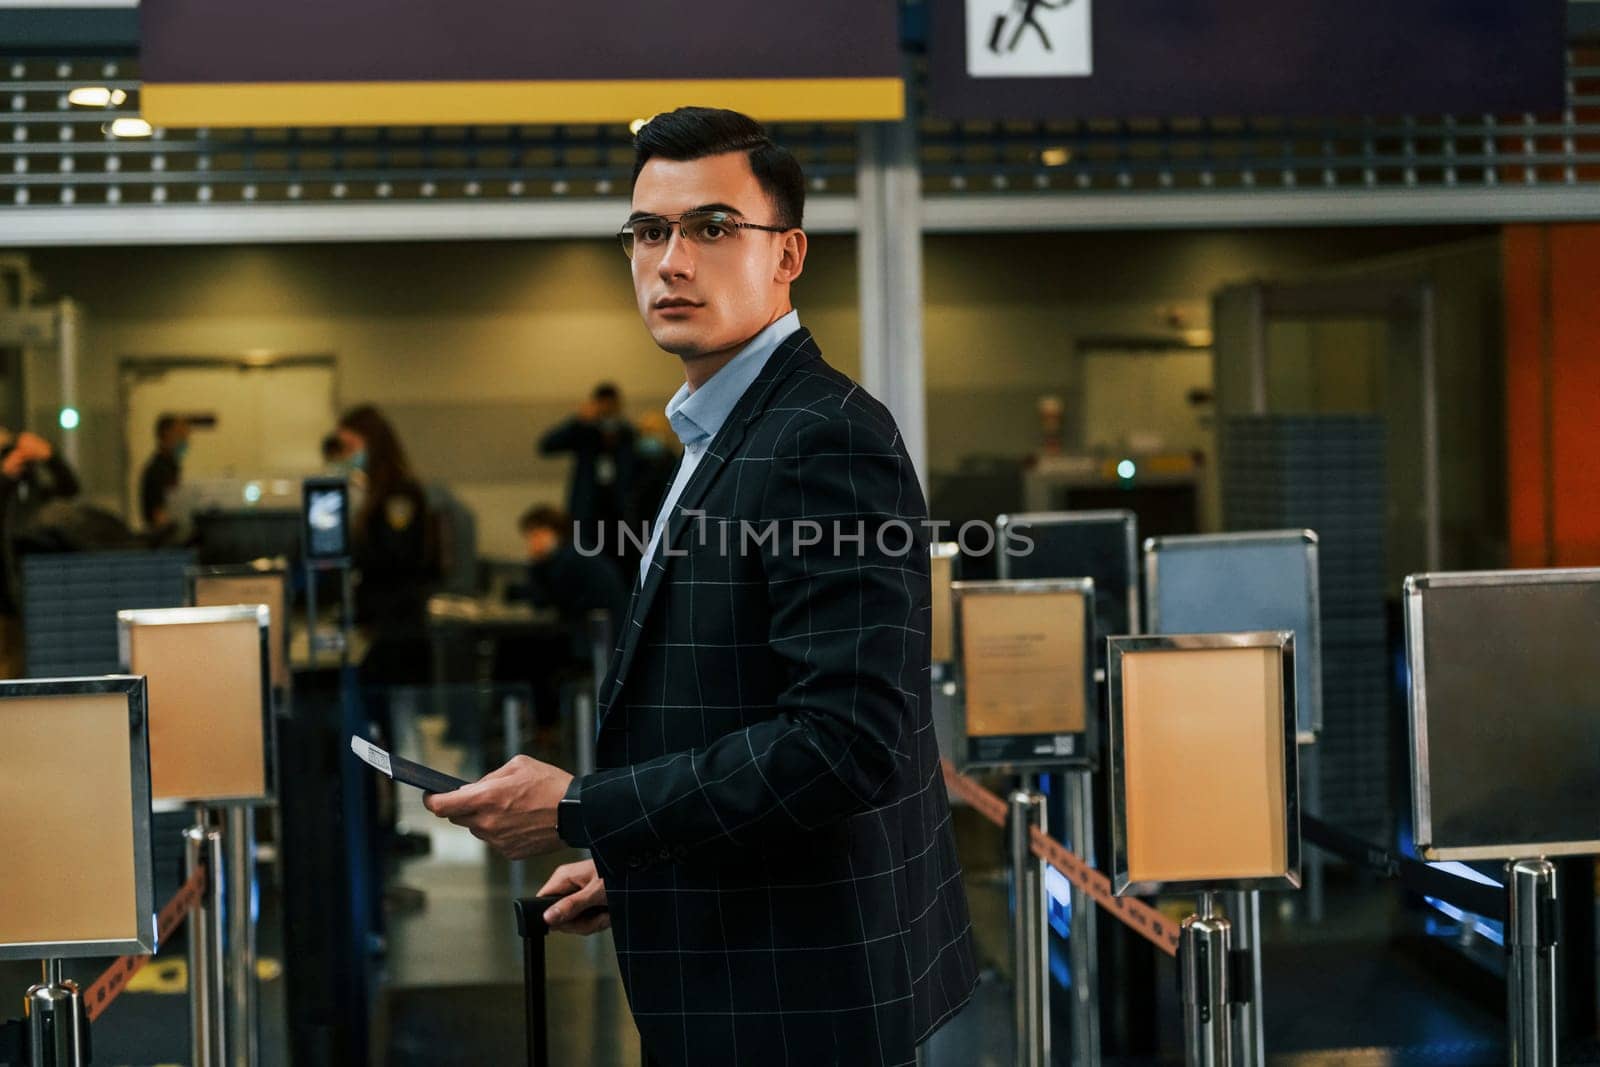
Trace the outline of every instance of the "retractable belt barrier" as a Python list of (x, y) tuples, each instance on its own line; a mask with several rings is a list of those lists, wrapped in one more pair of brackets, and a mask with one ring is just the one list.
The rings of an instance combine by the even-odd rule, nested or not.
[(1341, 829), (1310, 816), (1302, 815), (1301, 824), (1304, 840), (1351, 862), (1385, 879), (1397, 880), (1412, 891), (1441, 900), (1479, 916), (1504, 923), (1508, 917), (1508, 906), (1504, 888), (1451, 874), (1429, 864), (1367, 842)]
[[(143, 955), (121, 957), (88, 987), (84, 995), (84, 1012), (90, 1022), (95, 1021), (126, 987), (127, 983), (154, 957)], [(203, 867), (197, 869), (160, 912), (158, 918), (158, 947), (164, 945), (202, 901), (208, 882), (208, 870)]]
[[(1181, 935), (1180, 925), (1136, 898), (1115, 896), (1107, 877), (1092, 868), (1085, 860), (1036, 827), (1031, 832), (1031, 852), (1057, 870), (1073, 884), (1086, 893), (1106, 912), (1148, 940), (1168, 955), (1176, 956)], [(948, 790), (958, 795), (987, 820), (998, 826), (1005, 827), (1009, 812), (1006, 802), (973, 779), (958, 772), (949, 761), (942, 761)]]

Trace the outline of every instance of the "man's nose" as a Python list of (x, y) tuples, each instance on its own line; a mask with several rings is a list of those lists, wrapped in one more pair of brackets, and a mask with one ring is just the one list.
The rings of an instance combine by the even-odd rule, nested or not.
[(662, 278), (683, 277), (692, 276), (694, 267), (692, 254), (689, 248), (689, 242), (684, 239), (681, 226), (673, 226), (667, 244), (659, 262), (658, 269)]

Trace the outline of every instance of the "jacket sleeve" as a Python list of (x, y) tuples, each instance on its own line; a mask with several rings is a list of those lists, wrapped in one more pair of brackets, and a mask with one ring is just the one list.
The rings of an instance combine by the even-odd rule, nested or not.
[[(777, 714), (718, 739), (706, 747), (584, 777), (579, 784), (584, 835), (602, 871), (686, 857), (697, 850), (770, 845), (774, 838), (815, 831), (888, 801), (910, 758), (917, 673), (926, 668), (928, 571), (921, 493), (909, 460), (887, 434), (849, 419), (831, 418), (809, 424), (780, 442), (768, 476), (761, 520), (777, 522), (777, 544), (762, 550), (770, 609), (767, 643), (787, 667), (788, 681), (777, 700)], [(835, 542), (836, 527), (849, 538)]]
[(574, 417), (563, 421), (545, 433), (539, 441), (538, 450), (541, 455), (550, 455), (579, 451), (584, 442), (588, 425), (578, 418)]

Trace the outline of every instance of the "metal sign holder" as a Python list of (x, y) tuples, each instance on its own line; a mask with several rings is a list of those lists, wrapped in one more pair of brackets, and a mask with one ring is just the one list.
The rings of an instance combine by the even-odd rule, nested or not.
[[(1554, 1067), (1558, 1059), (1559, 1017), (1558, 1006), (1559, 920), (1556, 869), (1550, 857), (1600, 855), (1600, 839), (1526, 840), (1539, 835), (1530, 831), (1521, 841), (1494, 842), (1460, 837), (1439, 808), (1436, 792), (1446, 761), (1429, 741), (1430, 702), (1441, 705), (1439, 678), (1429, 668), (1445, 657), (1428, 634), (1426, 603), (1433, 591), (1482, 593), (1501, 589), (1521, 602), (1529, 643), (1541, 641), (1545, 629), (1566, 624), (1551, 606), (1540, 606), (1535, 598), (1560, 594), (1591, 597), (1581, 610), (1592, 613), (1600, 595), (1600, 569), (1568, 569), (1420, 574), (1407, 577), (1403, 593), (1409, 685), (1413, 809), (1418, 851), (1426, 861), (1504, 859), (1508, 908), (1504, 942), (1509, 955), (1507, 981), (1509, 1063), (1514, 1067)], [(1567, 718), (1585, 710), (1562, 705)], [(1431, 648), (1436, 662), (1428, 663)]]
[[(955, 709), (958, 762), (964, 769), (977, 767), (1023, 773), (1022, 786), (1012, 794), (1011, 864), (1017, 901), (1013, 935), (1013, 956), (1016, 967), (1016, 1020), (1018, 1063), (1048, 1065), (1050, 1056), (1048, 899), (1043, 862), (1031, 854), (1028, 828), (1049, 829), (1044, 796), (1039, 790), (1038, 774), (1057, 771), (1067, 786), (1068, 816), (1074, 846), (1088, 855), (1093, 823), (1092, 769), (1095, 749), (1094, 584), (1089, 579), (952, 582), (952, 643), (958, 695)], [(972, 626), (966, 608), (973, 598), (1059, 596), (1064, 593), (1076, 598), (1083, 645), (1078, 649), (1082, 727), (1003, 736), (974, 736), (970, 703)], [(1087, 893), (1073, 885), (1070, 897), (1069, 951), (1073, 977), (1072, 1000), (1073, 1063), (1091, 1065), (1099, 1063), (1098, 969), (1094, 905)]]
[[(1196, 912), (1184, 921), (1179, 960), (1184, 1014), (1185, 1062), (1188, 1067), (1231, 1067), (1235, 1060), (1235, 1030), (1242, 1027), (1241, 1012), (1255, 1000), (1260, 975), (1249, 952), (1234, 945), (1235, 922), (1217, 913), (1215, 893), (1229, 890), (1246, 901), (1241, 921), (1250, 918), (1249, 897), (1263, 889), (1299, 888), (1301, 856), (1298, 789), (1293, 634), (1280, 631), (1255, 633), (1113, 637), (1108, 640), (1108, 683), (1110, 714), (1109, 756), (1115, 847), (1114, 889), (1118, 893), (1196, 892), (1199, 898)], [(1276, 650), (1279, 657), (1283, 809), (1281, 813), (1283, 869), (1277, 873), (1214, 871), (1202, 877), (1150, 878), (1131, 864), (1126, 693), (1126, 656), (1145, 653), (1174, 654), (1239, 649)]]

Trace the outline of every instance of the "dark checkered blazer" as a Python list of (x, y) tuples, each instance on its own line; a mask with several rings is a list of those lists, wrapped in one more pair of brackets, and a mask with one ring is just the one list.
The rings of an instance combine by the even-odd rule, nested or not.
[[(911, 1065), (915, 1046), (966, 1003), (976, 980), (970, 925), (930, 713), (930, 594), (924, 497), (892, 417), (882, 405), (825, 362), (803, 328), (782, 342), (713, 440), (678, 502), (641, 591), (637, 589), (602, 691), (596, 773), (581, 782), (582, 824), (608, 892), (621, 975), (647, 1050), (661, 1065)], [(834, 548), (834, 523), (847, 538)]]

